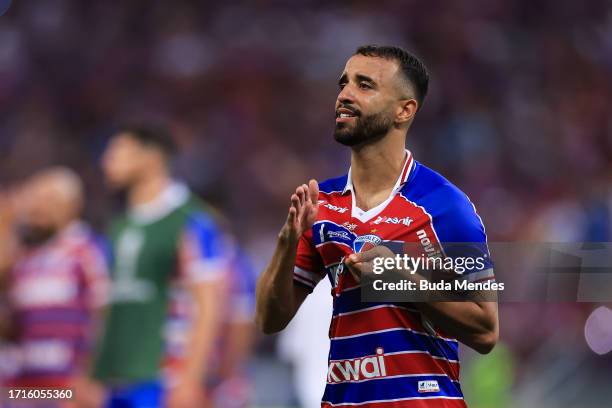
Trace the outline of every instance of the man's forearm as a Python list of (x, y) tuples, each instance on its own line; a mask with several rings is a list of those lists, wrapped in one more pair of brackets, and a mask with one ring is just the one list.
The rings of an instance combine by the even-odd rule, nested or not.
[(220, 322), (219, 293), (224, 293), (223, 282), (212, 282), (204, 284), (199, 284), (206, 287), (193, 288), (193, 293), (196, 305), (196, 313), (188, 337), (188, 353), (180, 380), (193, 381), (199, 383), (205, 380), (207, 374), (206, 370), (209, 365), (209, 359), (213, 345), (219, 330)]
[(497, 302), (491, 302), (457, 301), (452, 302), (438, 301), (426, 302), (414, 303), (417, 307), (429, 320), (446, 333), (456, 338), (463, 343), (481, 353), (489, 353), (497, 341), (498, 335)]
[(289, 322), (297, 310), (293, 287), (293, 273), (298, 243), (286, 238), (279, 237), (274, 254), (270, 263), (258, 280), (256, 294), (257, 299), (256, 310), (256, 322), (264, 333), (273, 333), (282, 330)]

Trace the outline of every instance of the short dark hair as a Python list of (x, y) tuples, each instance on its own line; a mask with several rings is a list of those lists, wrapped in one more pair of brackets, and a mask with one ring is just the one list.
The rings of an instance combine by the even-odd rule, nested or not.
[(177, 149), (176, 143), (170, 133), (165, 127), (158, 125), (147, 125), (138, 124), (134, 125), (127, 125), (120, 128), (120, 133), (125, 133), (132, 137), (142, 144), (155, 147), (164, 153), (167, 157), (171, 157), (176, 153)]
[(426, 67), (417, 57), (405, 50), (399, 47), (393, 46), (364, 45), (357, 48), (355, 55), (361, 55), (371, 57), (378, 57), (398, 61), (400, 69), (406, 80), (408, 80), (414, 87), (419, 108), (421, 107), (425, 98), (428, 89), (429, 75)]

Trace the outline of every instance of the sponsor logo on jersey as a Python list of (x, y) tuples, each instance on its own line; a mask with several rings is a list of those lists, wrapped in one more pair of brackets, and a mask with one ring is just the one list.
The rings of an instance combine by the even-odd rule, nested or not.
[(379, 216), (371, 223), (376, 225), (384, 223), (386, 224), (401, 225), (407, 226), (411, 225), (414, 220), (412, 218), (408, 217), (402, 217), (404, 218), (395, 217)]
[(338, 238), (344, 240), (351, 240), (351, 238), (348, 231), (337, 231), (329, 230), (331, 231), (327, 231), (327, 237), (330, 239)]
[(367, 235), (359, 236), (353, 241), (353, 249), (355, 253), (364, 252), (377, 246), (382, 243), (382, 239), (376, 235), (372, 234)]
[(348, 208), (346, 207), (342, 207), (336, 206), (323, 200), (319, 200), (318, 203), (324, 207), (342, 214), (348, 211)]
[(428, 256), (440, 256), (440, 251), (437, 249), (435, 247), (429, 238), (425, 230), (421, 229), (422, 230), (418, 230), (416, 234)]
[(351, 223), (347, 221), (342, 224), (342, 225), (348, 229), (348, 230), (352, 232), (353, 231), (357, 228), (357, 224)]
[(385, 377), (387, 374), (386, 372), (384, 350), (378, 347), (376, 351), (376, 356), (372, 356), (361, 358), (347, 360), (331, 361), (328, 368), (327, 383), (335, 383)]
[(425, 381), (419, 381), (418, 384), (418, 393), (439, 392), (440, 390), (439, 385), (437, 381), (435, 380), (429, 380)]

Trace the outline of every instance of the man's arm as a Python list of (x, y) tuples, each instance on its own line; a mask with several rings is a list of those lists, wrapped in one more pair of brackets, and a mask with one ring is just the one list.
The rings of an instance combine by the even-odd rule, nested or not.
[(188, 288), (194, 305), (194, 314), (188, 340), (187, 350), (184, 369), (182, 370), (180, 381), (184, 381), (199, 385), (206, 378), (207, 374), (206, 370), (213, 346), (219, 332), (222, 298), (226, 288), (225, 276), (220, 276), (213, 280), (201, 282), (191, 283)]
[(461, 301), (450, 302), (438, 301), (436, 302), (419, 302), (415, 303), (418, 309), (434, 324), (463, 343), (482, 354), (488, 354), (496, 344), (499, 335), (498, 308), (497, 301)]
[(276, 248), (271, 261), (258, 280), (256, 292), (256, 321), (259, 328), (266, 334), (271, 334), (283, 330), (295, 315), (301, 304), (309, 293), (307, 288), (294, 284), (293, 275), (296, 259), (298, 244), (300, 237), (311, 228), (316, 219), (318, 207), (318, 183), (314, 180), (310, 180), (309, 184), (298, 187), (292, 197), (287, 219), (278, 236)]
[(177, 255), (181, 289), (188, 291), (191, 309), (188, 316), (190, 325), (186, 337), (186, 348), (179, 370), (176, 375), (176, 385), (169, 389), (165, 406), (170, 408), (207, 407), (207, 402), (202, 391), (202, 385), (210, 374), (207, 370), (210, 365), (210, 358), (221, 327), (220, 323), (228, 286), (228, 275), (229, 261), (224, 232), (219, 228), (215, 219), (205, 212), (193, 212), (188, 218), (178, 242)]
[[(415, 306), (436, 326), (478, 352), (484, 354), (490, 352), (496, 344), (499, 334), (498, 309), (496, 301), (482, 301), (473, 299), (485, 298), (485, 294), (477, 294), (464, 301), (442, 301), (414, 302)], [(361, 276), (372, 272), (374, 258), (381, 257), (385, 258), (394, 256), (391, 250), (383, 246), (378, 246), (368, 251), (350, 255), (345, 261), (348, 268), (356, 279), (360, 280)], [(406, 279), (416, 282), (425, 278), (411, 271), (398, 271)], [(442, 294), (430, 293), (435, 297), (441, 298)]]

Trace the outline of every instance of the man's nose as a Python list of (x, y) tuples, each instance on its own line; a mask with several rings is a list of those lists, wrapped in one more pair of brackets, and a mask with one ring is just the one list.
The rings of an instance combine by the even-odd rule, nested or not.
[(354, 94), (350, 85), (346, 84), (340, 91), (336, 100), (342, 104), (350, 103), (354, 102)]

